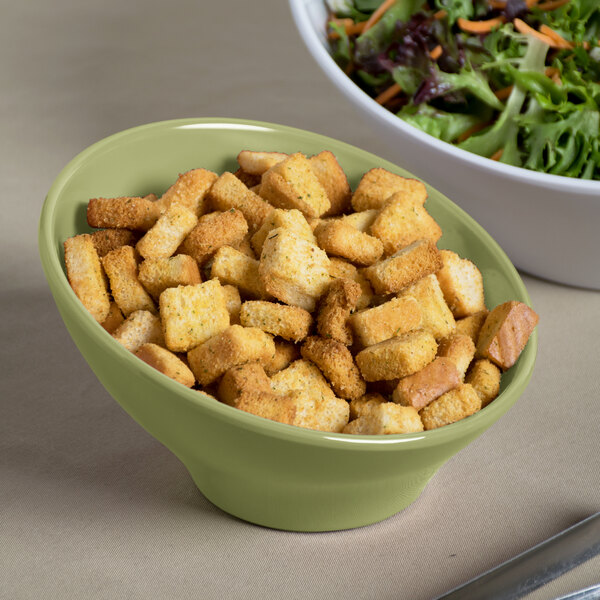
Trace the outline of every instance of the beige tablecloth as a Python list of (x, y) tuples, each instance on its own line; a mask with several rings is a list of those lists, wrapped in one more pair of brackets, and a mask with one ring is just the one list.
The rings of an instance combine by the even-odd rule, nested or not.
[[(222, 513), (201, 496), (178, 460), (134, 423), (106, 393), (74, 347), (54, 306), (39, 265), (36, 242), (37, 221), (45, 193), (62, 166), (88, 144), (119, 130), (151, 121), (180, 117), (227, 116), (278, 122), (323, 133), (391, 158), (390, 152), (331, 85), (310, 58), (293, 27), (287, 3), (282, 0), (193, 2), (31, 0), (0, 4), (0, 170), (2, 186), (0, 316), (2, 321), (0, 415), (0, 599), (20, 599), (323, 598), (429, 599), (599, 510), (600, 388), (599, 379), (600, 293), (564, 287), (527, 276), (523, 277), (540, 316), (538, 364), (528, 390), (511, 411), (492, 428), (443, 467), (414, 505), (382, 523), (352, 531), (322, 534), (285, 533), (252, 526)], [(600, 581), (600, 559), (593, 560), (530, 596), (541, 600)]]

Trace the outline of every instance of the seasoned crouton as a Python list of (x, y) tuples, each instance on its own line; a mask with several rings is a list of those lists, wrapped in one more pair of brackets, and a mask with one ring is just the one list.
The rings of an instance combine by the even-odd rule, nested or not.
[(385, 255), (390, 255), (420, 239), (428, 239), (435, 245), (443, 234), (440, 227), (427, 211), (420, 200), (403, 194), (399, 192), (390, 197), (371, 226), (371, 234), (379, 239), (383, 243)]
[(124, 317), (117, 304), (113, 301), (111, 301), (110, 304), (109, 312), (106, 318), (102, 321), (101, 325), (108, 333), (112, 334), (124, 321)]
[(290, 210), (274, 209), (264, 221), (259, 230), (254, 233), (251, 239), (251, 244), (257, 256), (260, 256), (265, 240), (269, 235), (272, 230), (282, 227), (293, 231), (299, 236), (316, 245), (316, 239), (311, 228), (303, 214), (299, 211), (295, 209)]
[(246, 391), (241, 395), (237, 401), (236, 408), (255, 415), (285, 424), (293, 424), (296, 414), (296, 405), (292, 398), (284, 396), (279, 396), (270, 392), (260, 391)]
[(418, 371), (434, 360), (437, 348), (437, 344), (431, 333), (421, 330), (416, 330), (394, 337), (364, 349), (356, 355), (356, 362), (364, 379), (368, 381), (389, 380), (408, 376)]
[(297, 153), (291, 155), (281, 162), (276, 164), (263, 174), (260, 193), (262, 197), (275, 207), (290, 209), (295, 208), (299, 210), (305, 215), (311, 217), (319, 217), (330, 209), (331, 205), (326, 192), (311, 168), (311, 164), (303, 154)]
[(176, 352), (185, 352), (205, 342), (212, 337), (227, 329), (230, 323), (225, 296), (219, 281), (214, 279), (200, 284), (165, 289), (160, 297), (160, 313), (165, 335), (166, 345), (169, 350)]
[(316, 301), (326, 290), (330, 283), (329, 268), (329, 260), (325, 252), (315, 245), (291, 231), (283, 228), (278, 228), (271, 231), (264, 244), (259, 265), (259, 275), (266, 290), (277, 299), (288, 304), (299, 306), (310, 312), (315, 309)]
[(392, 173), (382, 168), (374, 168), (364, 174), (352, 197), (352, 205), (355, 211), (362, 211), (375, 208), (381, 208), (392, 195), (396, 193), (400, 193), (405, 197), (413, 198), (423, 204), (427, 197), (427, 192), (424, 184), (415, 179), (408, 179)]
[(182, 285), (194, 285), (202, 282), (197, 262), (191, 256), (180, 254), (166, 258), (148, 258), (140, 263), (138, 276), (139, 280), (147, 291), (157, 300), (165, 289)]
[(267, 152), (243, 150), (237, 155), (237, 161), (243, 171), (250, 174), (261, 175), (275, 165), (288, 158), (287, 154), (276, 152)]
[(356, 309), (360, 310), (369, 306), (373, 299), (373, 291), (369, 282), (362, 272), (357, 269), (354, 265), (342, 259), (335, 257), (330, 257), (330, 263), (329, 274), (332, 279), (346, 278), (354, 281), (360, 285), (361, 293), (356, 303)]
[(122, 246), (110, 252), (102, 258), (102, 264), (110, 282), (111, 291), (115, 301), (125, 316), (137, 310), (147, 310), (151, 312), (156, 312), (155, 304), (138, 279), (138, 268), (134, 248), (130, 246)]
[(376, 294), (385, 294), (398, 292), (409, 285), (430, 274), (437, 272), (442, 266), (440, 253), (436, 246), (428, 240), (419, 240), (400, 250), (388, 258), (374, 265), (364, 269), (364, 273), (370, 282)]
[(378, 393), (368, 393), (360, 397), (352, 400), (349, 402), (350, 415), (350, 419), (356, 419), (370, 411), (375, 406), (388, 402), (385, 397)]
[(538, 315), (524, 303), (517, 301), (509, 301), (498, 306), (489, 313), (481, 329), (477, 344), (477, 351), (478, 357), (487, 358), (504, 370), (510, 368), (516, 361), (525, 346), (539, 319)]
[(489, 311), (484, 310), (463, 318), (456, 321), (455, 333), (459, 334), (468, 335), (476, 345), (478, 339), (479, 333), (487, 317)]
[(315, 233), (319, 246), (329, 254), (341, 257), (360, 265), (370, 265), (376, 262), (383, 255), (383, 246), (380, 240), (372, 236), (362, 232), (340, 219), (334, 219), (323, 223), (316, 228)]
[(215, 381), (231, 368), (245, 363), (258, 361), (262, 364), (273, 357), (275, 349), (272, 337), (258, 328), (246, 328), (239, 325), (232, 325), (189, 351), (187, 355), (190, 367), (200, 385), (208, 385)]
[(174, 354), (168, 350), (154, 343), (145, 343), (135, 352), (136, 356), (148, 364), (162, 373), (187, 387), (192, 387), (195, 382), (194, 375), (184, 362)]
[(459, 386), (462, 382), (461, 376), (454, 362), (447, 358), (438, 357), (419, 371), (401, 379), (393, 393), (393, 401), (404, 406), (411, 406), (419, 410), (446, 392)]
[(380, 211), (376, 209), (370, 209), (364, 211), (348, 214), (341, 217), (342, 222), (348, 224), (362, 232), (367, 233), (371, 233), (371, 226), (375, 221)]
[(335, 340), (347, 346), (351, 345), (353, 341), (352, 332), (348, 322), (351, 313), (355, 308), (361, 294), (361, 286), (351, 279), (342, 278), (332, 281), (326, 294), (321, 300), (319, 304), (317, 322), (317, 331), (321, 337)]
[(300, 358), (300, 348), (293, 343), (282, 339), (274, 338), (275, 349), (275, 353), (272, 359), (264, 364), (264, 368), (267, 375), (272, 376), (285, 369), (294, 361)]
[(400, 298), (394, 298), (376, 307), (357, 312), (350, 316), (349, 322), (355, 335), (356, 340), (360, 346), (365, 347), (373, 345), (403, 333), (420, 328), (422, 319), (420, 306), (414, 298), (409, 296)]
[(264, 331), (294, 342), (299, 342), (307, 336), (313, 320), (311, 314), (305, 310), (296, 306), (289, 306), (272, 302), (260, 301), (247, 301), (241, 307), (240, 320), (242, 325), (246, 327), (256, 327)]
[(136, 352), (144, 343), (153, 343), (159, 345), (165, 345), (163, 332), (159, 318), (155, 315), (148, 311), (141, 310), (132, 312), (127, 318), (112, 334), (115, 339), (131, 352)]
[(410, 296), (416, 299), (420, 306), (422, 317), (422, 328), (431, 332), (438, 341), (442, 338), (447, 336), (455, 330), (455, 319), (447, 305), (437, 279), (434, 273), (424, 277), (401, 291), (398, 297), (405, 297)]
[(455, 318), (465, 317), (481, 311), (486, 310), (484, 295), (483, 279), (480, 271), (470, 260), (461, 258), (458, 254), (450, 250), (441, 250), (440, 255), (443, 264), (441, 269), (436, 274), (446, 301)]
[(293, 362), (286, 368), (281, 370), (271, 377), (271, 386), (274, 392), (280, 394), (284, 394), (296, 390), (302, 390), (310, 393), (319, 399), (336, 397), (325, 378), (317, 366), (308, 360), (300, 359)]
[(245, 392), (266, 392), (271, 393), (271, 388), (270, 381), (263, 368), (259, 363), (247, 363), (230, 369), (223, 375), (218, 388), (218, 397), (220, 401), (231, 406), (235, 406), (241, 395)]
[(465, 374), (475, 354), (475, 346), (472, 340), (469, 336), (454, 333), (449, 336), (440, 340), (437, 352), (438, 356), (447, 358), (453, 361), (460, 374), (461, 380), (464, 380)]
[(330, 216), (342, 214), (350, 208), (351, 190), (346, 176), (334, 155), (329, 151), (322, 151), (322, 152), (309, 158), (310, 165), (317, 178), (325, 190), (331, 206), (322, 216)]
[(237, 209), (243, 214), (247, 222), (250, 231), (254, 231), (260, 227), (265, 219), (273, 209), (270, 205), (256, 194), (246, 187), (242, 181), (229, 172), (224, 172), (215, 182), (211, 187), (208, 197), (211, 206), (214, 210), (225, 211), (232, 209)]
[(225, 296), (226, 306), (230, 316), (230, 324), (240, 324), (241, 298), (238, 289), (232, 285), (222, 285), (222, 290)]
[(89, 234), (82, 234), (67, 239), (64, 243), (64, 254), (67, 278), (75, 294), (97, 322), (102, 323), (108, 316), (110, 309), (110, 301), (100, 259)]
[(237, 244), (233, 247), (240, 252), (251, 258), (256, 260), (257, 256), (254, 251), (251, 244), (251, 240), (252, 236), (251, 232), (247, 232), (249, 233), (242, 239), (242, 241)]
[(187, 208), (198, 217), (202, 216), (206, 211), (205, 201), (207, 193), (218, 177), (216, 173), (200, 168), (198, 168), (179, 175), (178, 179), (168, 188), (158, 201), (161, 211), (164, 212), (173, 204), (179, 204)]
[(201, 265), (216, 253), (218, 249), (224, 246), (234, 246), (242, 242), (248, 231), (248, 225), (241, 211), (234, 209), (223, 212), (214, 212), (203, 215), (196, 226), (183, 241), (180, 248), (182, 253), (190, 255)]
[(382, 435), (412, 433), (423, 431), (423, 426), (418, 411), (412, 407), (406, 406), (401, 406), (390, 402), (386, 402), (374, 406), (367, 412), (348, 424), (343, 431), (344, 433), (364, 435)]
[(345, 400), (335, 397), (334, 395), (320, 398), (311, 392), (306, 390), (292, 390), (285, 395), (290, 398), (296, 407), (296, 414), (292, 424), (297, 426), (315, 430), (340, 433), (348, 422), (349, 418), (349, 408), (348, 404)]
[(497, 366), (487, 359), (478, 359), (473, 362), (465, 378), (465, 382), (472, 385), (482, 402), (482, 408), (488, 405), (494, 399), (498, 396), (500, 388), (501, 371)]
[(97, 228), (110, 228), (146, 231), (152, 227), (159, 217), (161, 211), (158, 203), (141, 197), (119, 197), (115, 198), (100, 198), (90, 199), (87, 208), (87, 219), (89, 226)]
[(330, 382), (337, 396), (349, 400), (364, 395), (366, 388), (366, 384), (354, 362), (352, 355), (346, 346), (332, 339), (326, 339), (316, 336), (310, 336), (304, 343), (301, 349), (302, 357), (316, 364)]
[(255, 190), (260, 187), (261, 175), (254, 174), (246, 172), (241, 167), (232, 174), (239, 179), (245, 186), (255, 193), (259, 193)]
[(237, 287), (242, 295), (253, 298), (267, 298), (269, 296), (259, 276), (259, 262), (249, 257), (238, 250), (228, 246), (223, 246), (216, 252), (211, 268), (211, 278), (218, 278), (222, 284), (229, 284)]
[(136, 237), (132, 231), (125, 229), (102, 229), (91, 234), (92, 241), (100, 258), (101, 258), (113, 250), (124, 245), (134, 245)]
[(423, 408), (419, 413), (424, 426), (425, 430), (429, 430), (453, 423), (473, 414), (481, 409), (481, 401), (474, 388), (469, 384), (463, 384), (447, 392)]

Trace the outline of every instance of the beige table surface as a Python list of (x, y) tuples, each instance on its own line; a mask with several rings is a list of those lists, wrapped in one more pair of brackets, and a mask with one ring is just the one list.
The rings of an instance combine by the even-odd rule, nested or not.
[[(321, 534), (286, 533), (253, 526), (226, 515), (203, 498), (178, 460), (130, 419), (102, 388), (71, 342), (51, 298), (39, 264), (36, 245), (37, 221), (46, 191), (63, 165), (88, 144), (122, 129), (152, 121), (179, 117), (228, 116), (272, 121), (320, 132), (388, 157), (390, 153), (331, 86), (309, 56), (294, 29), (284, 0), (189, 2), (36, 0), (0, 2), (0, 171), (2, 186), (0, 273), (1, 356), (0, 409), (0, 599), (327, 598), (428, 599), (489, 568), (600, 509), (600, 385), (599, 381), (600, 293), (569, 288), (524, 276), (534, 306), (541, 316), (538, 361), (531, 384), (516, 406), (484, 435), (447, 463), (411, 507), (382, 523), (352, 531)], [(600, 581), (600, 556), (529, 596), (542, 600)]]

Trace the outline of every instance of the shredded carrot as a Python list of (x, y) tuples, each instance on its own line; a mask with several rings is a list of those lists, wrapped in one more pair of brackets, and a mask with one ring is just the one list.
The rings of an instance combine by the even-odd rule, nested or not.
[(382, 17), (387, 10), (394, 4), (396, 0), (384, 0), (384, 2), (374, 11), (366, 22), (363, 30), (363, 34), (365, 32), (377, 23)]
[(490, 156), (490, 159), (497, 161), (498, 161), (501, 159), (503, 152), (504, 149), (502, 148)]
[(550, 1), (543, 2), (538, 5), (537, 8), (543, 11), (551, 11), (556, 9), (568, 3), (571, 0), (548, 0)]
[(401, 87), (396, 83), (394, 83), (375, 98), (376, 102), (382, 105), (386, 104), (388, 102), (402, 91)]
[(526, 4), (528, 8), (531, 8), (537, 5), (539, 1), (540, 0), (526, 0)]
[(573, 44), (565, 39), (547, 25), (543, 24), (540, 27), (540, 33), (547, 36), (553, 40), (558, 48), (573, 49)]
[(513, 86), (512, 85), (505, 88), (498, 90), (494, 92), (496, 97), (500, 100), (504, 100), (508, 98), (512, 92), (513, 88)]
[(506, 1), (504, 0), (488, 0), (488, 5), (493, 9), (498, 9), (500, 10), (506, 8)]
[(546, 44), (551, 47), (557, 47), (553, 39), (539, 32), (528, 25), (525, 22), (518, 18), (515, 18), (513, 22), (514, 26), (520, 33), (534, 36), (535, 37)]
[(505, 21), (504, 17), (499, 17), (481, 21), (472, 21), (461, 18), (457, 18), (457, 23), (460, 29), (466, 32), (477, 34), (488, 33), (495, 27), (503, 24)]
[[(336, 23), (344, 26), (345, 31), (347, 35), (354, 35), (361, 34), (364, 28), (366, 22), (362, 22), (356, 23), (351, 19), (347, 18), (348, 19), (332, 19)], [(327, 35), (331, 39), (339, 39), (339, 35), (336, 31), (332, 31)]]
[(445, 18), (447, 15), (448, 14), (447, 11), (442, 9), (433, 14), (433, 18), (436, 20), (440, 20)]
[(429, 54), (430, 54), (431, 59), (435, 61), (442, 55), (443, 51), (442, 47), (441, 45), (437, 45), (436, 47), (431, 50)]
[(544, 72), (544, 73), (547, 77), (551, 77), (559, 73), (559, 70), (555, 67), (549, 66), (548, 68), (547, 66)]
[(457, 142), (462, 142), (491, 124), (491, 122), (484, 122), (482, 123), (478, 123), (474, 125), (468, 129), (458, 136)]

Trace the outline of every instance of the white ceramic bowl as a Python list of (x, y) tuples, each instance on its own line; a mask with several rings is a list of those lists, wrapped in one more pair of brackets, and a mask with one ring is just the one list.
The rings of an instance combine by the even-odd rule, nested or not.
[(378, 104), (355, 84), (337, 65), (329, 53), (325, 30), (327, 15), (324, 0), (289, 0), (294, 20), (301, 36), (311, 54), (327, 76), (391, 147), (393, 160), (437, 188), (459, 205), (485, 227), (500, 244), (516, 266), (523, 271), (544, 278), (569, 285), (600, 289), (600, 252), (595, 240), (600, 222), (600, 181), (581, 180), (535, 172), (497, 162), (465, 151), (412, 127)]

